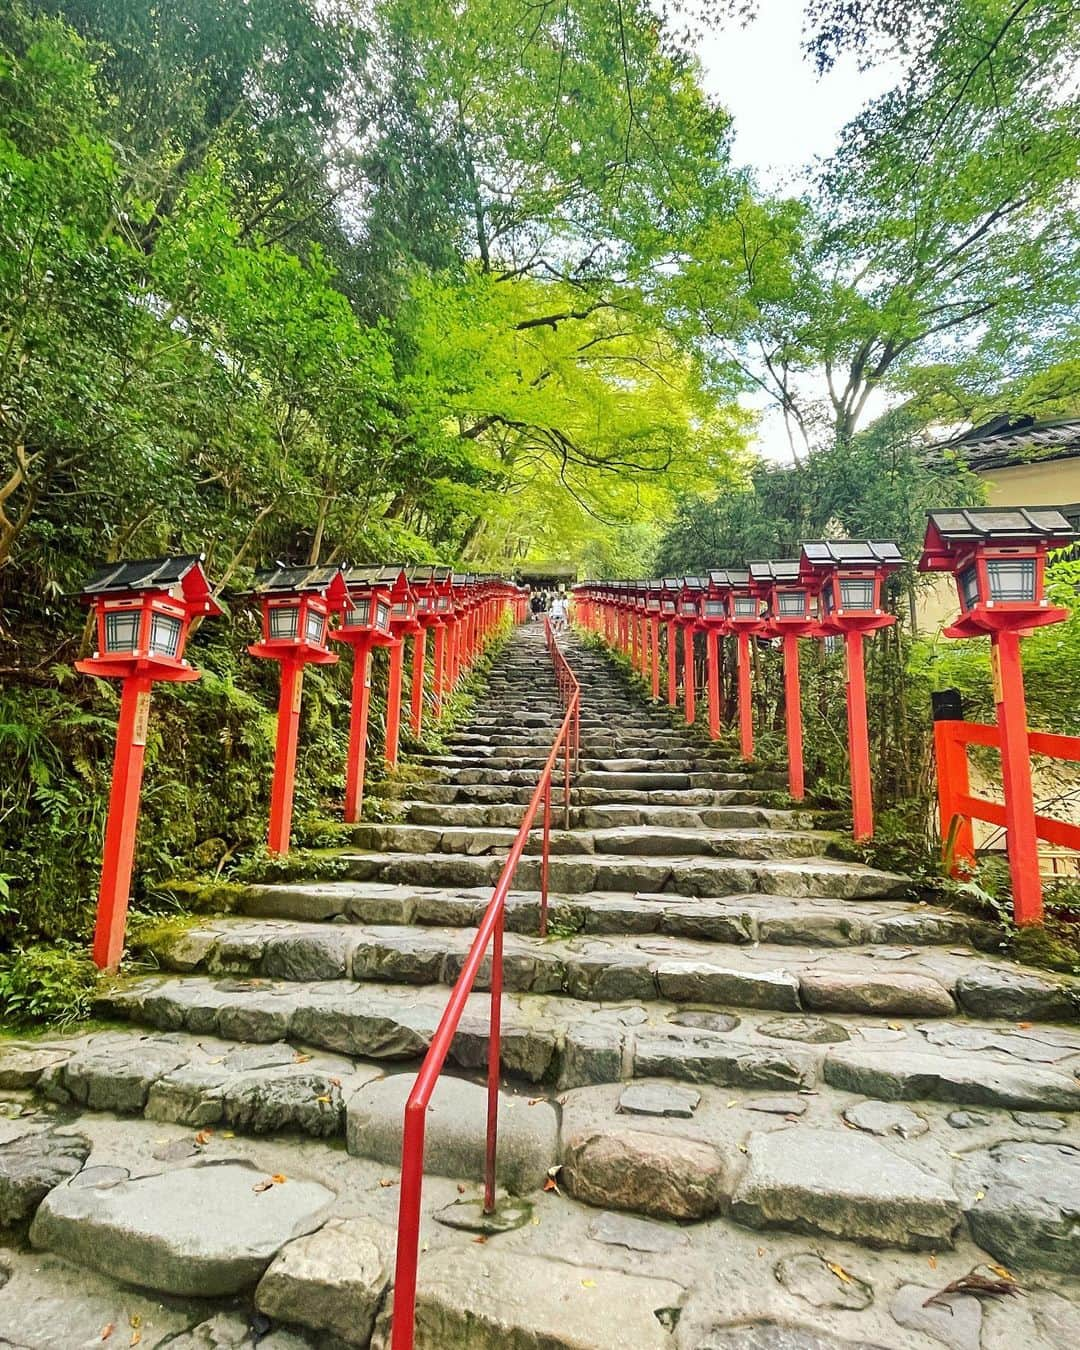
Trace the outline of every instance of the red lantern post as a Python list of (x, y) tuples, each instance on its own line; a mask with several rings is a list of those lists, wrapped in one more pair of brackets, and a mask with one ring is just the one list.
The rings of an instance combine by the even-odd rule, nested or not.
[(355, 567), (344, 573), (349, 602), (339, 627), (331, 633), (334, 639), (350, 646), (353, 651), (353, 662), (349, 738), (346, 763), (344, 818), (347, 823), (356, 823), (361, 819), (366, 768), (366, 754), (371, 683), (370, 666), (372, 650), (378, 646), (389, 646), (393, 641), (390, 621), (391, 587), (383, 578), (383, 569), (377, 566)]
[[(1043, 908), (1025, 696), (1019, 638), (1035, 628), (1068, 619), (1068, 610), (1051, 606), (1045, 592), (1045, 567), (1048, 548), (1074, 541), (1078, 536), (1062, 513), (1052, 508), (1000, 508), (930, 512), (920, 571), (950, 571), (955, 575), (961, 608), (960, 618), (944, 632), (951, 639), (990, 635), (991, 665), (998, 722), (1005, 803), (1006, 833), (1016, 923), (1022, 925), (1042, 922)], [(939, 779), (947, 776), (952, 766), (938, 762)], [(947, 839), (953, 824), (942, 819), (942, 837)], [(966, 780), (966, 761), (961, 768)]]
[(327, 648), (330, 616), (347, 608), (348, 594), (341, 568), (320, 566), (298, 567), (280, 566), (256, 572), (253, 594), (262, 606), (263, 639), (247, 649), (256, 658), (275, 660), (282, 664), (268, 841), (270, 853), (282, 855), (289, 851), (298, 735), (305, 664), (334, 665), (339, 658)]
[(730, 588), (726, 571), (711, 571), (705, 583), (705, 589), (699, 604), (699, 621), (706, 635), (706, 655), (709, 735), (714, 740), (719, 737), (721, 729), (721, 700), (719, 646), (720, 639), (729, 631), (727, 617), (727, 604)]
[(688, 725), (693, 725), (696, 719), (696, 697), (694, 655), (694, 635), (699, 630), (700, 606), (708, 582), (702, 577), (683, 577), (678, 603), (678, 622), (682, 632), (683, 647), (684, 697), (685, 717)]
[(805, 795), (800, 669), (798, 638), (821, 635), (816, 616), (816, 601), (810, 587), (800, 583), (800, 561), (796, 560), (749, 562), (751, 578), (762, 588), (767, 603), (766, 634), (781, 639), (784, 679), (785, 724), (788, 753), (789, 793), (794, 800), (802, 801)]
[(136, 839), (152, 686), (154, 682), (190, 682), (201, 677), (182, 656), (192, 618), (221, 614), (202, 569), (203, 554), (108, 564), (93, 574), (81, 591), (81, 603), (95, 608), (96, 646), (91, 657), (75, 663), (81, 673), (122, 681), (112, 783), (103, 846), (103, 858), (92, 954), (99, 969), (116, 969), (123, 953)]
[(646, 615), (648, 624), (650, 685), (651, 695), (654, 701), (658, 701), (660, 696), (660, 625), (663, 582), (659, 579), (652, 579), (646, 583), (645, 598)]
[(423, 632), (417, 618), (417, 605), (404, 568), (390, 567), (383, 570), (382, 580), (391, 588), (391, 607), (390, 626), (393, 640), (388, 644), (389, 669), (388, 673), (386, 727), (384, 755), (388, 767), (395, 768), (399, 760), (401, 714), (405, 639)]
[[(441, 656), (439, 638), (445, 631), (441, 601), (446, 594), (451, 575), (449, 567), (416, 567), (409, 572), (409, 582), (417, 597), (417, 620), (421, 630), (414, 639), (411, 685), (410, 721), (412, 733), (417, 739), (422, 734), (427, 636), (429, 630), (435, 630), (435, 645), (433, 680), (433, 699), (437, 716), (441, 705), (441, 691), (438, 691)], [(515, 617), (521, 613), (523, 593), (515, 597)]]
[(728, 569), (728, 628), (735, 634), (737, 642), (738, 708), (740, 735), (740, 754), (745, 761), (753, 758), (754, 749), (751, 668), (752, 661), (751, 640), (764, 629), (760, 588), (753, 580), (748, 569)]
[(677, 702), (678, 676), (677, 670), (678, 656), (677, 627), (678, 597), (682, 586), (677, 578), (665, 578), (661, 584), (661, 616), (666, 626), (667, 668), (667, 702), (670, 707), (675, 707)]
[(895, 617), (882, 609), (883, 578), (900, 568), (904, 560), (894, 541), (832, 540), (803, 543), (799, 580), (818, 590), (822, 632), (844, 635), (847, 665), (848, 746), (853, 806), (853, 830), (856, 840), (869, 839), (873, 833), (873, 803), (865, 686), (864, 634), (895, 624)]

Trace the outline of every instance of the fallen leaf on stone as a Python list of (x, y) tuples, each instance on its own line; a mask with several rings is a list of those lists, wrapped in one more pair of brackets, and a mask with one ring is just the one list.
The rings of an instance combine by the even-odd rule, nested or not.
[(271, 1181), (276, 1184), (284, 1184), (287, 1179), (286, 1174), (272, 1174)]
[(729, 1109), (734, 1107), (738, 1104), (737, 1100), (732, 1100), (727, 1102), (727, 1108)]
[(99, 1339), (103, 1342), (108, 1340), (112, 1335), (115, 1329), (115, 1323), (108, 1323), (103, 1328)]
[(257, 1193), (261, 1193), (270, 1189), (274, 1184), (272, 1180), (267, 1179), (255, 1184), (253, 1187), (253, 1191)]
[(482, 1234), (475, 1237), (472, 1241), (478, 1245), (483, 1245), (487, 1243), (488, 1239), (487, 1235)]
[(981, 1201), (985, 1196), (985, 1191), (977, 1191), (974, 1198), (976, 1202)]
[(235, 1132), (230, 1130), (226, 1131), (222, 1131), (221, 1136), (223, 1138), (230, 1138), (230, 1139), (235, 1137)]
[(852, 1277), (839, 1263), (826, 1262), (828, 1269), (839, 1279), (844, 1283), (848, 1283), (852, 1282)]
[(293, 1063), (304, 1063), (309, 1062), (313, 1057), (309, 1054), (296, 1053), (293, 1058)]
[(900, 1031), (904, 1029), (902, 1023), (896, 1022), (888, 1022), (888, 1028), (893, 1030)]
[(1015, 1279), (1011, 1272), (1001, 1265), (992, 1264), (987, 1267), (1000, 1278), (1005, 1280), (1014, 1281)]
[(139, 1345), (142, 1339), (142, 1332), (138, 1329), (132, 1330), (132, 1333), (129, 1342), (129, 1347), (133, 1347)]
[(583, 1288), (596, 1288), (596, 1281), (591, 1279), (582, 1279), (581, 1284)]
[(562, 1195), (554, 1178), (550, 1176), (544, 1181), (543, 1190), (546, 1192), (553, 1192)]
[(1012, 1278), (993, 1279), (980, 1275), (976, 1269), (950, 1283), (926, 1300), (923, 1306), (930, 1306), (943, 1301), (946, 1295), (956, 1293), (973, 1295), (977, 1297), (1015, 1297), (1021, 1292), (1020, 1287)]
[(1025, 1030), (1031, 1029), (1034, 1024), (1029, 1021), (1022, 1021), (1017, 1023), (1018, 1029)]
[(937, 1259), (935, 1255), (931, 1255), (928, 1259), (928, 1264), (931, 1269), (937, 1269)]
[(321, 1094), (316, 1097), (316, 1101), (320, 1103), (329, 1104), (331, 1103), (331, 1098), (329, 1095)]
[(131, 1328), (136, 1329), (141, 1328), (141, 1315), (137, 1313), (130, 1315), (129, 1324)]
[(757, 1255), (759, 1258), (765, 1256), (765, 1248), (761, 1247), (757, 1247)]
[(539, 1226), (541, 1221), (540, 1221), (539, 1217), (533, 1217), (532, 1222), (532, 1226)]
[(340, 1077), (332, 1076), (327, 1080), (332, 1086), (340, 1088), (342, 1086)]
[(458, 1183), (457, 1188), (458, 1193), (462, 1195), (465, 1194), (467, 1187), (463, 1184)]
[(202, 1129), (194, 1137), (195, 1143), (201, 1147), (205, 1145), (210, 1141), (213, 1131), (206, 1129)]
[(540, 1103), (545, 1099), (538, 1097), (527, 1100), (527, 1105), (531, 1107)]
[(378, 1185), (382, 1188), (388, 1188), (394, 1186), (397, 1182), (391, 1178), (383, 1178), (379, 1180)]

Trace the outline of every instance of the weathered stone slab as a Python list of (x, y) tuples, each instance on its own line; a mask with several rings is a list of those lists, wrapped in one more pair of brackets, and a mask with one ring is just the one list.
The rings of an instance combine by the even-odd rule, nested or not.
[(616, 1127), (598, 1133), (589, 1133), (566, 1141), (560, 1177), (573, 1197), (594, 1205), (629, 1210), (661, 1218), (696, 1219), (717, 1212), (729, 1189), (727, 1162), (715, 1147), (703, 1141)]
[(798, 1297), (816, 1307), (861, 1310), (867, 1308), (873, 1301), (872, 1287), (868, 1282), (847, 1271), (845, 1279), (817, 1253), (805, 1252), (780, 1259), (774, 1269), (775, 1277), (780, 1284)]
[(848, 1131), (803, 1129), (751, 1134), (747, 1147), (749, 1161), (732, 1199), (732, 1218), (755, 1228), (783, 1227), (880, 1245), (922, 1249), (951, 1248), (961, 1217), (959, 1201), (949, 1185), (876, 1141)]
[(1080, 1083), (1070, 1075), (1040, 1065), (996, 1063), (971, 1057), (948, 1057), (904, 1050), (864, 1049), (853, 1045), (829, 1051), (823, 1065), (824, 1080), (832, 1086), (864, 1095), (892, 1100), (919, 1099), (1025, 1109), (1080, 1110)]
[(288, 1243), (278, 1252), (255, 1291), (255, 1307), (271, 1318), (313, 1330), (329, 1332), (349, 1344), (368, 1346), (379, 1307), (390, 1281), (395, 1247), (395, 1233), (370, 1218), (334, 1219), (319, 1230)]
[(909, 1284), (901, 1287), (894, 1296), (890, 1306), (891, 1315), (899, 1326), (930, 1337), (953, 1350), (980, 1350), (982, 1330), (982, 1309), (978, 1299), (970, 1295), (948, 1294), (934, 1298), (935, 1289)]
[(965, 1010), (972, 1015), (1014, 1021), (1076, 1021), (1080, 1018), (1079, 983), (995, 966), (983, 966), (964, 973), (957, 982), (956, 990), (958, 999)]
[(850, 1039), (848, 1031), (841, 1025), (817, 1017), (805, 1016), (804, 1017), (776, 1018), (760, 1024), (758, 1028), (759, 1033), (770, 1038), (812, 1044), (844, 1043)]
[(83, 1135), (58, 1129), (29, 1132), (0, 1145), (0, 1231), (25, 1222), (48, 1192), (79, 1171), (90, 1152), (91, 1144)]
[(660, 1253), (689, 1245), (687, 1235), (677, 1227), (637, 1218), (621, 1213), (603, 1212), (589, 1224), (588, 1235), (594, 1240), (608, 1246), (620, 1246), (632, 1251), (647, 1253)]
[(37, 1211), (30, 1233), (31, 1243), (120, 1280), (168, 1294), (213, 1297), (237, 1293), (254, 1285), (279, 1249), (289, 1241), (320, 1226), (334, 1194), (318, 1183), (292, 1179), (263, 1188), (269, 1177), (252, 1164), (230, 1161), (198, 1163), (166, 1172), (135, 1178), (104, 1190), (60, 1186), (50, 1192)]
[[(477, 1084), (443, 1075), (436, 1086), (425, 1122), (425, 1169), (438, 1175), (467, 1178), (483, 1175), (486, 1143), (487, 1090)], [(500, 1093), (498, 1179), (514, 1194), (525, 1194), (540, 1187), (558, 1159), (558, 1120), (549, 1102)], [(393, 1165), (400, 1164), (404, 1108), (415, 1081), (412, 1074), (398, 1074), (370, 1083), (352, 1096), (347, 1109), (347, 1146), (351, 1153)]]
[(810, 1056), (796, 1051), (739, 1045), (716, 1035), (643, 1030), (635, 1036), (634, 1073), (636, 1077), (668, 1077), (690, 1082), (768, 1090), (813, 1087), (817, 1076), (816, 1064)]
[(142, 1113), (151, 1088), (156, 1080), (188, 1063), (188, 1051), (168, 1042), (148, 1038), (111, 1045), (90, 1045), (61, 1064), (48, 1071), (42, 1085), (48, 1097), (61, 1102), (73, 1102), (93, 1110), (113, 1111), (119, 1114)]
[(926, 1133), (930, 1127), (925, 1118), (902, 1104), (876, 1101), (871, 1100), (848, 1107), (843, 1114), (845, 1120), (859, 1130), (876, 1136), (894, 1135), (904, 1139), (916, 1138)]
[[(677, 1321), (685, 1291), (672, 1281), (630, 1275), (610, 1269), (591, 1269), (487, 1246), (435, 1250), (420, 1258), (415, 1350), (447, 1350), (456, 1346), (477, 1350), (671, 1350), (675, 1343), (670, 1329)], [(387, 1350), (390, 1308), (381, 1315), (373, 1349)]]
[(64, 1049), (28, 1044), (9, 1043), (0, 1047), (0, 1090), (20, 1090), (34, 1087), (46, 1071), (64, 1062), (72, 1052)]
[(655, 973), (661, 996), (677, 1002), (702, 1002), (788, 1011), (799, 1009), (799, 982), (795, 976), (785, 971), (760, 971), (731, 969), (704, 961), (666, 961), (655, 965)]
[(965, 1211), (974, 1239), (995, 1257), (1011, 1267), (1036, 1267), (1080, 1275), (1080, 1149), (1056, 1142), (1006, 1141), (967, 1157), (961, 1166), (958, 1180), (965, 1193)]
[(701, 1099), (700, 1093), (692, 1090), (669, 1085), (640, 1083), (632, 1084), (623, 1090), (616, 1109), (619, 1113), (650, 1117), (691, 1118)]
[(878, 975), (872, 969), (865, 972), (835, 972), (817, 971), (803, 973), (799, 982), (803, 1004), (812, 1010), (904, 1016), (948, 1016), (956, 1012), (952, 997), (942, 985), (930, 977), (902, 973)]

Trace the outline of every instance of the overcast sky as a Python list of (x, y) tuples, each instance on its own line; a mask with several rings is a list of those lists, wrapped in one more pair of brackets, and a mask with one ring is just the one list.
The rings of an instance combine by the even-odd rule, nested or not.
[(885, 65), (861, 73), (854, 59), (846, 57), (820, 79), (800, 47), (803, 0), (762, 0), (759, 17), (744, 29), (733, 26), (707, 34), (699, 49), (709, 91), (717, 96), (734, 116), (736, 162), (754, 165), (772, 180), (775, 173), (796, 170), (816, 156), (829, 154), (841, 130), (867, 100), (886, 90), (895, 79), (898, 67)]
[[(733, 27), (708, 34), (699, 49), (709, 92), (715, 94), (734, 116), (734, 161), (754, 166), (765, 185), (781, 187), (790, 183), (815, 156), (827, 156), (836, 144), (843, 127), (868, 100), (885, 91), (896, 79), (900, 67), (887, 65), (861, 72), (852, 58), (842, 60), (820, 79), (800, 48), (803, 0), (761, 0), (761, 15), (745, 29)], [(746, 396), (746, 404), (762, 411), (756, 447), (767, 459), (789, 463), (790, 448), (780, 415), (763, 396)], [(883, 398), (867, 408), (867, 420), (885, 409)]]

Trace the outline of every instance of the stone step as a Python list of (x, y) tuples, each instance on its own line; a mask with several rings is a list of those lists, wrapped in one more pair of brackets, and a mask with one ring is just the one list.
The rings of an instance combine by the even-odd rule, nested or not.
[[(708, 772), (745, 773), (737, 761), (711, 761), (703, 757), (690, 757), (685, 754), (668, 756), (655, 760), (628, 756), (608, 757), (586, 754), (581, 755), (578, 776), (584, 778), (594, 773), (643, 774), (662, 773), (666, 775)], [(521, 750), (516, 755), (498, 756), (483, 754), (434, 754), (418, 756), (416, 761), (424, 766), (439, 770), (445, 778), (451, 769), (455, 777), (459, 771), (489, 770), (499, 772), (516, 772), (529, 771), (536, 775), (546, 764), (551, 748), (549, 743), (535, 751)]]
[[(578, 786), (572, 789), (572, 803), (581, 806), (606, 806), (663, 805), (680, 807), (770, 804), (782, 804), (785, 798), (776, 792), (745, 788), (721, 790), (695, 789), (646, 791), (634, 790), (590, 789)], [(458, 784), (451, 781), (425, 781), (396, 784), (391, 780), (379, 786), (378, 795), (384, 798), (424, 802), (434, 804), (481, 803), (527, 805), (531, 800), (536, 783), (535, 776), (528, 784)]]
[[(1017, 964), (960, 950), (851, 945), (824, 953), (820, 949), (758, 942), (717, 952), (713, 943), (668, 935), (542, 938), (525, 933), (507, 933), (504, 954), (505, 989), (597, 1001), (665, 1001), (719, 1007), (946, 1018), (958, 1012), (1034, 1021), (1074, 1019), (1080, 981), (1066, 977), (1036, 979)], [(470, 928), (309, 923), (223, 918), (186, 932), (180, 941), (152, 943), (145, 950), (166, 969), (195, 970), (307, 982), (342, 979), (423, 985), (454, 984), (476, 932)], [(484, 966), (474, 988), (487, 988), (489, 966)]]
[[(853, 900), (902, 896), (908, 888), (905, 878), (857, 864), (830, 859), (766, 859), (755, 861), (721, 858), (625, 858), (597, 855), (566, 855), (550, 859), (549, 884), (552, 891), (572, 895), (598, 890), (679, 894), (707, 898), (748, 891), (791, 896), (828, 896)], [(504, 862), (502, 858), (432, 853), (416, 854), (345, 853), (327, 857), (328, 871), (356, 880), (444, 886), (494, 885)], [(540, 889), (540, 860), (528, 856), (518, 864), (514, 885), (519, 889)]]
[[(637, 806), (574, 807), (571, 812), (571, 828), (592, 830), (647, 826), (652, 829), (755, 829), (801, 830), (813, 827), (812, 813), (748, 806), (682, 808), (642, 804)], [(523, 817), (522, 806), (513, 803), (499, 804), (470, 803), (442, 804), (418, 801), (401, 801), (400, 808), (407, 823), (420, 825), (513, 828), (519, 827)], [(535, 828), (543, 828), (541, 819)]]
[[(550, 851), (554, 854), (618, 855), (625, 858), (644, 856), (730, 858), (751, 861), (775, 858), (815, 858), (825, 856), (836, 847), (837, 836), (824, 832), (783, 830), (776, 828), (753, 829), (657, 829), (649, 825), (620, 828), (580, 829), (572, 832), (553, 827), (550, 836)], [(517, 829), (494, 827), (483, 828), (448, 824), (444, 825), (374, 824), (358, 826), (353, 833), (353, 843), (358, 849), (382, 852), (464, 854), (472, 856), (506, 855), (517, 836)], [(543, 848), (539, 838), (531, 840), (526, 850), (533, 853)], [(554, 802), (556, 826), (563, 820), (559, 798)]]
[[(596, 934), (660, 934), (738, 945), (760, 942), (817, 947), (879, 944), (905, 947), (973, 945), (984, 950), (995, 950), (1000, 937), (995, 926), (961, 912), (900, 900), (863, 901), (856, 906), (830, 897), (794, 900), (757, 894), (729, 895), (708, 902), (660, 894), (596, 892), (572, 896), (549, 895), (549, 924), (560, 932)], [(491, 899), (490, 887), (445, 889), (384, 883), (327, 882), (248, 886), (238, 908), (250, 917), (319, 921), (338, 919), (373, 924), (467, 927), (478, 925)], [(513, 891), (507, 897), (505, 922), (508, 931), (534, 935), (538, 931), (540, 898), (537, 892)], [(184, 969), (182, 952), (192, 940), (186, 932), (177, 937), (173, 968)]]
[[(954, 1242), (928, 1261), (849, 1239), (743, 1227), (722, 1215), (680, 1224), (583, 1204), (569, 1193), (569, 1184), (584, 1190), (603, 1160), (593, 1147), (578, 1147), (556, 1190), (501, 1201), (492, 1222), (481, 1219), (476, 1184), (429, 1176), (424, 1188), (417, 1332), (418, 1350), (446, 1350), (453, 1345), (521, 1350), (669, 1350), (681, 1345), (704, 1350), (826, 1350), (842, 1344), (927, 1350), (945, 1345), (1058, 1350), (1077, 1344), (1075, 1282), (1040, 1267), (1061, 1204), (1053, 1176), (1036, 1206), (1016, 1215), (1007, 1254), (999, 1238), (1019, 1187), (990, 1183), (977, 1205), (962, 1176), (951, 1185), (963, 1214)], [(156, 1350), (259, 1345), (264, 1350), (313, 1350), (335, 1344), (387, 1347), (398, 1192), (395, 1167), (344, 1154), (326, 1142), (235, 1138), (216, 1131), (195, 1145), (190, 1127), (92, 1115), (73, 1122), (90, 1153), (81, 1172), (49, 1194), (36, 1238), (53, 1249), (5, 1249), (0, 1326), (11, 1345), (59, 1350), (117, 1340)], [(706, 1145), (688, 1136), (696, 1121), (645, 1118), (635, 1135), (634, 1166), (619, 1178), (623, 1198), (656, 1177), (667, 1194)], [(1024, 1297), (984, 1301), (956, 1293), (924, 1307), (941, 1288), (991, 1261), (1007, 1262), (1024, 1284)], [(927, 1140), (887, 1136), (890, 1168), (874, 1185), (898, 1188), (907, 1215), (925, 1182), (912, 1175), (914, 1192), (898, 1185), (909, 1169), (948, 1184), (916, 1150)], [(866, 1207), (842, 1167), (811, 1200), (811, 1216), (822, 1230), (839, 1210), (847, 1222)], [(808, 1118), (796, 1124), (738, 1101), (731, 1109), (750, 1138), (825, 1132)], [(238, 1293), (215, 1299), (175, 1294), (176, 1281), (198, 1269), (210, 1285), (239, 1284)], [(755, 1144), (755, 1195), (766, 1185), (771, 1205), (787, 1196), (787, 1183), (765, 1169)], [(980, 1164), (1002, 1171), (1004, 1160), (984, 1131), (968, 1131)], [(234, 1217), (247, 1208), (257, 1215), (259, 1244), (248, 1244)], [(1022, 1147), (1040, 1159), (1056, 1148), (1021, 1130)], [(734, 1161), (733, 1193), (750, 1170), (749, 1145)], [(567, 1119), (585, 1123), (586, 1102), (582, 1096), (567, 1103)], [(53, 1122), (34, 1114), (24, 1127), (46, 1135)], [(206, 1235), (194, 1252), (190, 1231), (193, 1213)], [(633, 1115), (618, 1112), (615, 1126), (630, 1134)], [(306, 1217), (303, 1207), (324, 1193), (326, 1204)], [(987, 1246), (977, 1247), (968, 1233), (978, 1223)], [(694, 1113), (700, 1119), (714, 1107), (705, 1099)]]
[[(919, 1100), (1030, 1111), (1080, 1112), (1080, 1036), (1075, 1027), (1019, 1027), (1011, 1023), (844, 1016), (756, 1011), (720, 1012), (663, 1002), (604, 1005), (563, 997), (506, 993), (503, 1002), (503, 1066), (509, 1076), (566, 1088), (645, 1077), (771, 1092), (829, 1086), (882, 1100)], [(446, 988), (326, 981), (307, 987), (286, 981), (166, 975), (139, 978), (101, 996), (100, 1013), (161, 1031), (263, 1043), (285, 1040), (345, 1055), (380, 1061), (415, 1061), (425, 1050), (446, 1006)], [(481, 992), (469, 995), (449, 1063), (470, 1073), (486, 1064), (489, 996)]]

